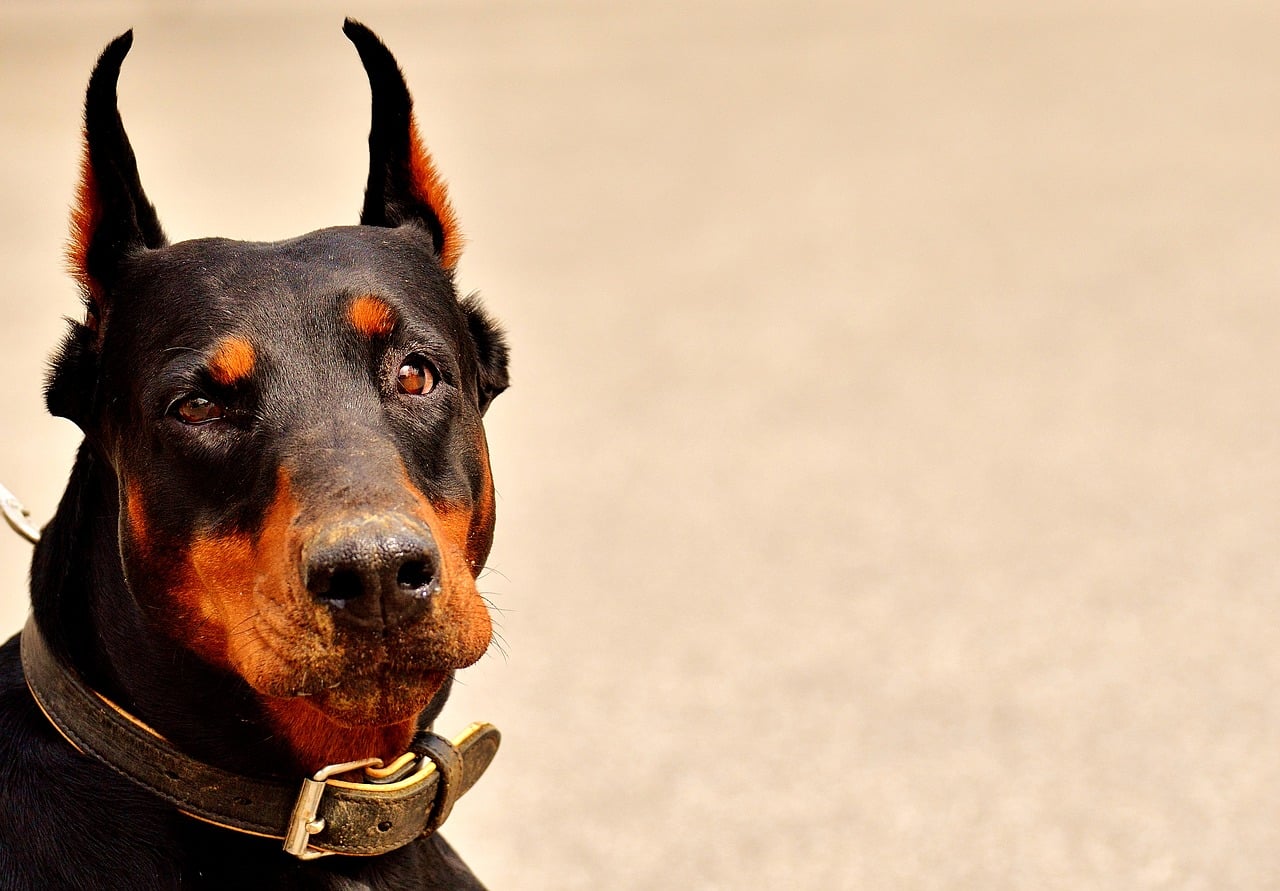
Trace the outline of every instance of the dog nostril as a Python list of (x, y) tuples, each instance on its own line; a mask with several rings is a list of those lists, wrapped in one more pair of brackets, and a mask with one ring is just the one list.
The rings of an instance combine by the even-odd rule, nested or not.
[(335, 620), (360, 629), (387, 628), (410, 621), (428, 609), (433, 592), (438, 588), (439, 554), (428, 531), (392, 517), (338, 525), (324, 530), (304, 552), (304, 585), (314, 601), (331, 611)]
[(340, 607), (349, 601), (360, 597), (364, 591), (364, 586), (360, 573), (349, 569), (337, 569), (332, 573), (324, 590), (316, 593)]
[(402, 588), (417, 591), (425, 588), (430, 584), (434, 577), (430, 568), (426, 562), (419, 560), (411, 560), (401, 566), (397, 574), (397, 584)]

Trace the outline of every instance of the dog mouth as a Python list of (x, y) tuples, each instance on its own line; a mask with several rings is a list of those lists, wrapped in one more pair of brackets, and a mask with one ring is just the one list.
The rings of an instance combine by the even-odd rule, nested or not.
[(348, 685), (378, 683), (408, 683), (450, 673), (472, 663), (474, 659), (454, 657), (452, 653), (442, 651), (441, 641), (431, 634), (391, 633), (373, 630), (356, 633), (307, 626), (286, 631), (265, 623), (255, 631), (260, 645), (252, 660), (257, 683), (250, 683), (261, 692), (277, 696), (316, 696)]
[(299, 646), (297, 639), (286, 643), (277, 639), (264, 646), (259, 659), (242, 674), (256, 694), (276, 700), (301, 700), (340, 723), (355, 726), (388, 724), (410, 718), (428, 703), (452, 673), (452, 667), (437, 664), (420, 654), (389, 651), (384, 645), (356, 646), (338, 644), (322, 648), (318, 653), (313, 647)]
[(412, 678), (380, 676), (347, 676), (307, 699), (311, 705), (337, 721), (353, 726), (384, 725), (412, 718), (424, 709), (449, 677), (449, 673), (442, 671), (428, 671)]
[(460, 610), (435, 607), (409, 626), (361, 627), (335, 622), (327, 609), (313, 605), (285, 610), (265, 608), (237, 635), (243, 638), (232, 650), (233, 667), (257, 694), (275, 699), (306, 700), (311, 706), (346, 724), (387, 723), (408, 717), (425, 706), (453, 672), (479, 661), (492, 639), (488, 613), (478, 596), (453, 598), (465, 605), (472, 599), (479, 607)]

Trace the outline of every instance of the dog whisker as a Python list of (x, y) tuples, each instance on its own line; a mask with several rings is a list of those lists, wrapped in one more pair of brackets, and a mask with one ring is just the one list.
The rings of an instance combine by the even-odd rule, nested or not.
[(486, 652), (487, 657), (495, 648), (502, 656), (504, 662), (509, 662), (510, 657), (505, 639), (495, 628), (492, 635), (490, 647)]
[(485, 564), (477, 576), (477, 579), (483, 578), (490, 574), (495, 574), (509, 582), (511, 581), (509, 577), (496, 568)]
[(510, 608), (500, 607), (492, 600), (488, 594), (484, 592), (480, 592), (480, 597), (490, 611), (502, 614), (504, 615), (514, 611)]

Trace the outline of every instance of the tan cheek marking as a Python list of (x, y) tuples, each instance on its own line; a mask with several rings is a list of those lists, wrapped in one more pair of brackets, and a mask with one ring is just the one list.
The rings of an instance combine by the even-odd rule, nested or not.
[(255, 541), (243, 534), (197, 537), (188, 544), (185, 572), (174, 593), (188, 624), (186, 639), (207, 661), (234, 670), (252, 685), (273, 668), (278, 660), (256, 629), (258, 614), (267, 609), (287, 609), (290, 603), (290, 563), (288, 559), (291, 524), (298, 511), (287, 474), (281, 471), (275, 497)]
[(395, 324), (395, 313), (385, 301), (369, 295), (364, 295), (354, 298), (348, 308), (348, 319), (354, 328), (366, 338), (385, 337), (391, 333)]
[(219, 342), (209, 360), (208, 364), (209, 372), (216, 382), (225, 386), (230, 386), (247, 379), (255, 367), (256, 355), (253, 346), (245, 338), (231, 336), (224, 338)]
[(449, 631), (448, 651), (455, 664), (462, 667), (479, 659), (488, 648), (492, 634), (491, 619), (488, 610), (475, 585), (478, 568), (469, 557), (469, 546), (475, 521), (474, 512), (465, 507), (449, 504), (434, 505), (412, 482), (406, 470), (402, 468), (405, 488), (415, 500), (417, 507), (414, 513), (428, 525), (440, 554), (440, 575), (442, 614)]
[(126, 512), (130, 534), (133, 544), (141, 550), (148, 550), (148, 532), (144, 506), (140, 488), (136, 482), (130, 480), (126, 485)]
[[(476, 553), (486, 543), (483, 536), (477, 534), (477, 526), (492, 526), (492, 491), (486, 462), (484, 470), (485, 478), (478, 502), (475, 506), (465, 506), (447, 502), (433, 503), (416, 486), (402, 465), (401, 470), (404, 488), (411, 496), (417, 506), (416, 515), (427, 524), (447, 566), (452, 562), (465, 564), (467, 573), (474, 577), (479, 568), (470, 566), (483, 556)], [(483, 548), (487, 555), (487, 545)]]
[(186, 642), (210, 663), (227, 668), (234, 668), (229, 656), (230, 631), (250, 613), (252, 590), (251, 586), (252, 546), (246, 536), (231, 535), (215, 537), (202, 537), (191, 540), (187, 553), (187, 571), (174, 593), (187, 628), (182, 631)]
[(466, 552), (474, 575), (479, 572), (491, 549), (496, 514), (495, 497), (486, 438), (482, 428), (477, 435), (476, 445), (482, 461), (482, 481), (476, 505), (470, 516), (470, 526), (468, 530)]
[(447, 502), (433, 503), (415, 486), (405, 467), (401, 466), (403, 484), (419, 506), (419, 516), (428, 522), (433, 534), (442, 547), (447, 543), (447, 550), (464, 556), (469, 572), (473, 577), (478, 574), (490, 551), (495, 523), (495, 499), (486, 437), (483, 428), (479, 428), (473, 441), (480, 463), (481, 480), (474, 504), (465, 506)]
[(406, 484), (420, 505), (427, 505), (433, 518), (432, 533), (444, 536), (455, 552), (463, 554), (472, 577), (478, 574), (490, 551), (495, 521), (495, 499), (486, 440), (482, 429), (473, 441), (480, 460), (481, 481), (474, 505), (466, 506), (445, 502), (429, 503), (408, 477), (406, 471)]

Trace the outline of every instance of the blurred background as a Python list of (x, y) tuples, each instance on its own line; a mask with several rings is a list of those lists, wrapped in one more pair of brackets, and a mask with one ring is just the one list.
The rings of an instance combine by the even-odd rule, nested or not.
[[(1276, 605), (1280, 574), (1280, 302), (1280, 9), (1271, 3), (961, 2), (43, 2), (8, 0), (0, 9), (0, 381), (0, 477), (45, 523), (65, 482), (78, 431), (44, 413), (39, 395), (46, 359), (79, 304), (61, 258), (78, 157), (81, 92), (98, 50), (125, 27), (137, 29), (119, 93), (146, 187), (174, 240), (213, 234), (266, 241), (356, 219), (366, 172), (367, 83), (339, 27), (346, 13), (366, 21), (398, 54), (470, 242), (459, 275), (510, 329), (514, 384), (487, 415), (500, 510), (497, 543), (481, 586), (498, 604), (505, 647), (465, 673), (440, 729), (485, 718), (504, 729), (504, 750), (488, 777), (456, 811), (446, 834), (493, 889), (1203, 889), (1280, 887), (1280, 649)], [(29, 547), (0, 535), (0, 631), (21, 627)]]

